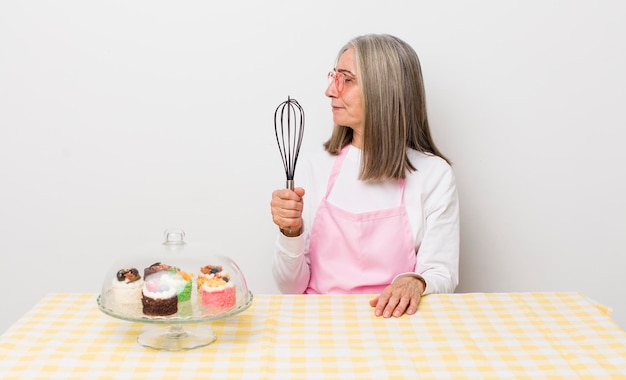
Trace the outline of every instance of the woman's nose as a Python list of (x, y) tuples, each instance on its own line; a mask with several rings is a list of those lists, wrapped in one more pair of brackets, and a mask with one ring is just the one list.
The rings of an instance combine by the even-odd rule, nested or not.
[(335, 98), (338, 96), (338, 92), (335, 83), (335, 81), (330, 81), (325, 92), (325, 96), (326, 96), (330, 98)]

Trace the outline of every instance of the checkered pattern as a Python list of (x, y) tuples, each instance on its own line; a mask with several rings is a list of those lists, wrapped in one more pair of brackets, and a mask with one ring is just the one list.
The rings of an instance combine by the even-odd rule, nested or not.
[[(219, 339), (209, 346), (188, 351), (170, 352), (147, 349), (136, 343), (137, 336), (145, 330), (159, 327), (118, 320), (99, 312), (94, 294), (50, 294), (0, 337), (0, 379), (46, 378), (59, 379), (114, 378), (118, 379), (159, 378), (313, 379), (466, 378), (494, 379), (585, 378), (626, 378), (626, 333), (611, 320), (609, 310), (576, 293), (530, 293), (490, 294), (471, 294), (429, 295), (424, 297), (416, 315), (387, 319), (374, 317), (368, 302), (371, 296), (351, 295), (294, 296), (278, 295), (256, 295), (251, 307), (238, 315), (209, 323)], [(207, 323), (190, 327), (206, 328)]]

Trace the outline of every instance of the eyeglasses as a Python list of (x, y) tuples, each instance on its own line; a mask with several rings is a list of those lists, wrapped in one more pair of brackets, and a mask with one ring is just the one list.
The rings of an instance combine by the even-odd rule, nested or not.
[(354, 80), (354, 78), (345, 74), (346, 73), (340, 72), (330, 71), (328, 74), (328, 83), (329, 85), (334, 82), (335, 87), (338, 93), (342, 93), (344, 89), (346, 80), (347, 81), (349, 82)]

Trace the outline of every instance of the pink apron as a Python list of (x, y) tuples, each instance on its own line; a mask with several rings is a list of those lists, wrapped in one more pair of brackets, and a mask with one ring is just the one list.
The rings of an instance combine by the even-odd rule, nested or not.
[(349, 147), (345, 146), (335, 160), (328, 182), (326, 193), (319, 206), (312, 225), (309, 252), (311, 274), (309, 283), (305, 293), (313, 294), (344, 293), (378, 294), (389, 284), (397, 274), (415, 271), (416, 255), (413, 235), (410, 226), (404, 202), (405, 180), (398, 181), (402, 192), (400, 205), (393, 208), (361, 213), (351, 213), (328, 202), (328, 197), (336, 180)]

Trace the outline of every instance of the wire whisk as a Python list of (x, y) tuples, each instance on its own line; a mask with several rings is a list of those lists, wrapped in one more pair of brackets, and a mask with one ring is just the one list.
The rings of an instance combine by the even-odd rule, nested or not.
[(286, 176), (286, 188), (294, 190), (294, 175), (304, 131), (305, 119), (304, 111), (300, 104), (294, 99), (288, 96), (288, 99), (280, 104), (275, 111), (274, 120), (274, 125), (277, 142), (284, 167)]

